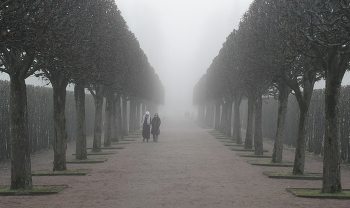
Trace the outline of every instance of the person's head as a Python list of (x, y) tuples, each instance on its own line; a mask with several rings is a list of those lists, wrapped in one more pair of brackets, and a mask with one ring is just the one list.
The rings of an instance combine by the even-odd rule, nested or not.
[(149, 111), (146, 111), (145, 115), (148, 116), (150, 115)]
[(158, 113), (155, 113), (154, 117), (158, 117)]

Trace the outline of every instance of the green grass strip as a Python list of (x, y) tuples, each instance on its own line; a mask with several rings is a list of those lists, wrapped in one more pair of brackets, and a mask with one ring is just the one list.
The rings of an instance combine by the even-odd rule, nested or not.
[(270, 171), (266, 171), (262, 173), (270, 178), (287, 179), (292, 179), (309, 180), (322, 180), (322, 173), (305, 173), (302, 175), (293, 175), (292, 172), (288, 172)]
[[(253, 152), (256, 150), (252, 149), (246, 149), (238, 147), (234, 147), (236, 148), (229, 148), (233, 151), (237, 151), (248, 152)], [(269, 151), (265, 149), (264, 151), (263, 149), (263, 152), (267, 152)]]
[[(122, 146), (112, 146), (108, 147), (101, 147), (101, 149), (113, 150), (114, 149), (123, 149), (126, 147)], [(91, 147), (86, 148), (89, 149), (89, 150), (93, 148)]]
[(233, 146), (240, 147), (244, 147), (244, 144), (228, 143), (227, 143), (223, 146)]
[[(89, 151), (91, 152), (87, 152), (87, 155), (111, 155), (117, 153), (115, 152), (107, 151), (95, 152)], [(76, 155), (74, 152), (72, 155)]]
[(67, 163), (81, 164), (92, 163), (102, 163), (108, 160), (106, 159), (108, 158), (88, 158), (84, 160), (71, 159), (67, 159), (66, 162)]
[[(140, 135), (130, 135), (122, 137), (125, 139), (132, 138), (138, 138), (142, 136)], [(122, 138), (122, 140), (123, 140), (123, 139)]]
[(135, 139), (129, 139), (125, 138), (127, 139), (119, 139), (119, 142), (133, 142), (137, 140)]
[(91, 169), (70, 169), (61, 171), (45, 170), (33, 170), (31, 173), (32, 176), (58, 176), (65, 175), (63, 176), (72, 175), (86, 175), (89, 171), (90, 173)]
[(266, 166), (279, 167), (293, 167), (294, 165), (294, 163), (292, 162), (287, 162), (277, 163), (273, 163), (270, 161), (264, 161), (260, 160), (258, 161), (249, 161), (247, 162), (251, 164), (252, 165)]
[(30, 189), (24, 189), (12, 190), (11, 191), (10, 186), (6, 186), (0, 185), (0, 195), (3, 196), (9, 196), (32, 195), (41, 195), (56, 194), (62, 190), (68, 187), (67, 185), (35, 185)]
[(324, 193), (323, 194), (322, 189), (312, 188), (287, 188), (286, 190), (294, 195), (298, 197), (314, 198), (318, 198), (337, 199), (350, 199), (350, 190), (348, 189), (343, 189), (341, 192), (337, 193)]
[(121, 141), (117, 142), (113, 142), (110, 144), (114, 145), (118, 145), (131, 144), (131, 142), (129, 141)]
[(256, 155), (253, 153), (244, 153), (240, 154), (236, 154), (241, 157), (245, 157), (260, 158), (272, 158), (272, 155)]

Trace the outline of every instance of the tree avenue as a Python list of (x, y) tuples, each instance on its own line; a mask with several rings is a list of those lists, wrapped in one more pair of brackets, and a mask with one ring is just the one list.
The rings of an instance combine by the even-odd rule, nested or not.
[[(0, 3), (0, 71), (9, 74), (10, 78), (11, 166), (11, 189), (28, 189), (32, 188), (30, 149), (28, 133), (27, 101), (25, 79), (34, 74), (47, 80), (52, 84), (54, 112), (53, 111), (54, 139), (52, 143), (54, 152), (53, 171), (59, 171), (66, 170), (66, 151), (67, 141), (65, 108), (66, 102), (66, 88), (69, 83), (73, 83), (76, 103), (76, 159), (87, 159), (85, 112), (85, 88), (89, 89), (92, 93), (96, 106), (93, 151), (101, 151), (101, 145), (103, 98), (106, 97), (106, 114), (108, 118), (105, 131), (105, 147), (113, 139), (117, 139), (128, 133), (139, 129), (134, 120), (139, 117), (131, 108), (132, 119), (126, 119), (127, 101), (133, 101), (129, 106), (144, 105), (148, 102), (149, 107), (155, 109), (159, 105), (164, 103), (164, 88), (158, 76), (150, 65), (135, 36), (129, 29), (118, 8), (113, 0), (101, 0), (93, 1), (89, 0), (69, 1), (62, 0), (56, 1), (45, 0), (35, 1), (4, 1)], [(148, 77), (141, 81), (139, 77)]]
[[(261, 124), (261, 100), (268, 96), (267, 92), (277, 90), (274, 94), (278, 99), (278, 106), (277, 127), (272, 162), (282, 162), (282, 156), (284, 128), (287, 110), (288, 97), (290, 93), (294, 95), (299, 106), (299, 124), (297, 129), (296, 146), (293, 174), (304, 174), (305, 154), (308, 137), (307, 120), (315, 82), (322, 78), (326, 79), (325, 100), (325, 126), (323, 150), (323, 178), (322, 191), (326, 193), (336, 193), (341, 191), (340, 160), (339, 101), (341, 94), (341, 82), (345, 73), (349, 68), (350, 48), (349, 44), (350, 12), (350, 0), (317, 1), (309, 0), (304, 1), (276, 0), (255, 0), (242, 18), (238, 30), (234, 30), (228, 37), (218, 55), (195, 87), (194, 92), (195, 104), (198, 104), (198, 121), (202, 123), (202, 115), (206, 115), (204, 103), (213, 99), (220, 100), (226, 100), (228, 94), (233, 97), (241, 92), (248, 101), (248, 117), (246, 127), (245, 148), (252, 148), (254, 138), (255, 154), (262, 154)], [(224, 103), (217, 102), (216, 108), (222, 107), (222, 114), (218, 113), (215, 117), (230, 117), (230, 110), (224, 110)], [(232, 127), (230, 123), (224, 130), (216, 127), (227, 125), (224, 120), (215, 119), (215, 128), (220, 130), (224, 133)], [(223, 87), (213, 82), (223, 76), (222, 83), (234, 83)], [(255, 113), (255, 132), (253, 136), (252, 118)], [(234, 127), (233, 135), (240, 134), (241, 129)], [(233, 139), (238, 143), (240, 138), (235, 135)], [(206, 118), (213, 121), (214, 117)], [(235, 111), (234, 116), (240, 116)], [(206, 76), (206, 81), (202, 79)]]

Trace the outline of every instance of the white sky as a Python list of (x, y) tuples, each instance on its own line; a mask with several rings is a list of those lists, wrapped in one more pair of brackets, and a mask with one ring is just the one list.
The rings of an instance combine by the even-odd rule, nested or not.
[(130, 29), (135, 35), (139, 41), (142, 48), (146, 54), (150, 63), (155, 69), (165, 87), (166, 93), (166, 105), (169, 111), (182, 113), (186, 110), (191, 110), (192, 104), (192, 95), (194, 86), (210, 65), (213, 59), (217, 54), (228, 36), (233, 29), (237, 29), (239, 21), (245, 11), (247, 11), (252, 0), (115, 0), (115, 1)]

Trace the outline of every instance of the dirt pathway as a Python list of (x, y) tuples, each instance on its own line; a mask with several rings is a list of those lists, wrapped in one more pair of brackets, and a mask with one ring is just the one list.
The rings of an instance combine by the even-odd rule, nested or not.
[[(278, 208), (295, 207), (349, 207), (347, 200), (329, 200), (298, 198), (284, 190), (288, 187), (321, 187), (323, 181), (314, 181), (270, 179), (263, 175), (261, 171), (274, 170), (282, 170), (291, 171), (291, 168), (274, 168), (249, 165), (246, 161), (252, 159), (240, 157), (212, 136), (192, 122), (187, 120), (169, 120), (162, 121), (161, 132), (159, 142), (144, 142), (139, 138), (133, 143), (126, 145), (126, 149), (118, 150), (116, 155), (90, 157), (107, 157), (109, 161), (99, 164), (84, 164), (68, 165), (68, 168), (92, 168), (91, 172), (85, 176), (33, 176), (34, 185), (45, 184), (67, 184), (69, 187), (58, 194), (46, 196), (0, 196), (0, 207), (24, 207), (28, 208), (49, 207), (120, 207), (124, 208), (191, 207), (208, 207), (212, 208), (221, 207), (274, 207)], [(53, 154), (50, 150), (32, 158), (32, 169), (52, 169)], [(306, 164), (306, 172), (322, 172), (322, 162), (308, 158)], [(10, 181), (10, 170), (4, 166), (0, 171), (0, 184), (8, 185)], [(343, 171), (342, 188), (350, 188), (349, 171)], [(285, 150), (284, 161), (293, 161), (294, 153)], [(67, 156), (73, 158), (74, 144), (68, 147)], [(265, 148), (271, 150), (271, 145), (265, 143)]]

